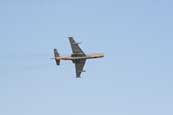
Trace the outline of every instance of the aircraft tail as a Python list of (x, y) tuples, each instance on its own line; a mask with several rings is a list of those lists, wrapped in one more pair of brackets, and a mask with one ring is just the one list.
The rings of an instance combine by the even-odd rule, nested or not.
[(54, 53), (55, 61), (57, 65), (60, 65), (60, 59), (57, 58), (60, 57), (60, 54), (59, 54), (57, 49), (54, 49)]

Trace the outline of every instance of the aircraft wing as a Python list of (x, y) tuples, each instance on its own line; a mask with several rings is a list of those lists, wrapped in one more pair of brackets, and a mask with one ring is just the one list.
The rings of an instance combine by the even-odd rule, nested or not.
[(83, 71), (84, 66), (86, 61), (86, 59), (81, 59), (83, 60), (79, 60), (79, 61), (75, 63), (76, 73), (76, 77), (80, 77), (80, 75)]
[(77, 42), (76, 44), (76, 41), (72, 38), (74, 37), (69, 37), (69, 39), (71, 46), (73, 54), (80, 54), (82, 56), (87, 56), (85, 54), (79, 46)]

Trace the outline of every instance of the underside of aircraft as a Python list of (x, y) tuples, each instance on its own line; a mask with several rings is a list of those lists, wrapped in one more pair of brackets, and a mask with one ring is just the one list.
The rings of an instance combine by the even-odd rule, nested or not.
[(69, 37), (69, 41), (71, 45), (72, 50), (72, 54), (69, 56), (60, 56), (60, 55), (57, 49), (54, 49), (54, 53), (55, 61), (57, 65), (60, 65), (60, 60), (71, 60), (75, 65), (76, 73), (76, 77), (79, 78), (80, 78), (81, 73), (86, 71), (84, 70), (83, 70), (85, 63), (87, 59), (100, 58), (104, 57), (104, 55), (100, 53), (89, 54), (85, 54), (79, 46), (79, 43), (76, 42), (73, 38), (74, 37)]

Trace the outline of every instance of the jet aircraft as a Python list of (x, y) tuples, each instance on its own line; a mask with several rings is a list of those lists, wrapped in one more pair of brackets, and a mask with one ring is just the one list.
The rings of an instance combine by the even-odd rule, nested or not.
[(75, 65), (76, 73), (76, 77), (79, 78), (80, 78), (81, 73), (86, 71), (84, 70), (83, 70), (85, 63), (87, 59), (100, 58), (104, 57), (104, 54), (99, 53), (89, 54), (85, 54), (79, 46), (80, 43), (78, 43), (72, 38), (74, 37), (69, 37), (69, 41), (71, 45), (72, 50), (72, 54), (69, 56), (60, 56), (60, 55), (57, 49), (55, 47), (54, 52), (54, 57), (56, 58), (54, 58), (57, 65), (60, 65), (60, 60), (71, 60)]

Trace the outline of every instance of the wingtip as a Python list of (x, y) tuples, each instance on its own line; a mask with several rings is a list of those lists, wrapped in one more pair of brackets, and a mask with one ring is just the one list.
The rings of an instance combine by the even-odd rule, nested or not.
[(68, 39), (72, 39), (73, 37), (74, 36), (69, 36)]

